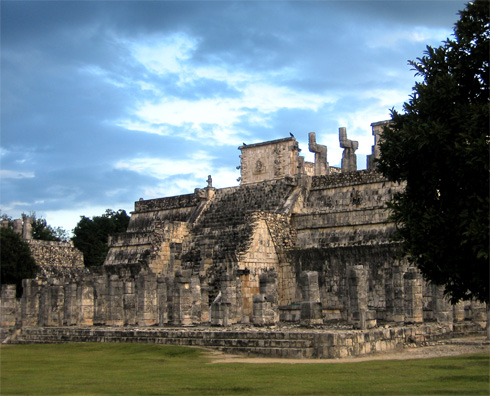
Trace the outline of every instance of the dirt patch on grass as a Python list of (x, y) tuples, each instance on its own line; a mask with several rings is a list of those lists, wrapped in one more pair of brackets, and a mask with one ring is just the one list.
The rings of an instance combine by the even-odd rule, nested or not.
[(211, 364), (220, 363), (241, 363), (268, 364), (273, 363), (296, 364), (325, 364), (348, 363), (378, 360), (395, 360), (422, 359), (470, 354), (481, 353), (486, 353), (490, 355), (490, 343), (483, 337), (470, 337), (472, 338), (454, 339), (442, 341), (426, 346), (422, 346), (410, 345), (398, 351), (391, 351), (383, 353), (377, 353), (355, 357), (350, 357), (338, 359), (290, 359), (259, 357), (252, 357), (226, 354), (220, 351), (212, 350), (207, 350), (207, 356), (211, 358)]

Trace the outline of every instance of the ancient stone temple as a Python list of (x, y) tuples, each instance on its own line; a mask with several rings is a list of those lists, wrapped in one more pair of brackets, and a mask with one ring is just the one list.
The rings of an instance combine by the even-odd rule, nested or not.
[[(397, 256), (399, 246), (390, 239), (395, 227), (389, 222), (386, 204), (403, 186), (389, 181), (376, 171), (374, 159), (380, 155), (378, 145), (383, 122), (372, 125), (375, 142), (365, 170), (358, 171), (355, 151), (359, 142), (348, 140), (345, 128), (340, 128), (339, 139), (344, 152), (341, 168), (328, 166), (326, 147), (318, 143), (315, 133), (309, 133), (309, 150), (315, 154), (315, 163), (306, 162), (294, 137), (240, 146), (240, 186), (218, 189), (213, 187), (211, 175), (206, 186), (186, 195), (136, 201), (127, 231), (110, 237), (108, 254), (103, 267), (84, 271), (44, 272), (39, 279), (25, 280), (17, 321), (25, 325), (192, 326), (198, 325), (229, 326), (236, 324), (266, 326), (287, 323), (310, 327), (341, 323), (352, 329), (370, 329), (386, 323), (415, 324), (431, 321), (455, 323), (473, 318), (483, 322), (485, 308), (475, 303), (452, 306), (445, 300), (440, 288), (424, 282), (419, 272)], [(1, 305), (7, 307), (12, 299), (5, 286)]]

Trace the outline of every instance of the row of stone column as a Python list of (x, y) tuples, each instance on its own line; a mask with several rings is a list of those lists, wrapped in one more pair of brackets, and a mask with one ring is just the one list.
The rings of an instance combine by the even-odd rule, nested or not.
[[(424, 323), (423, 299), (423, 291), (424, 280), (420, 272), (414, 267), (408, 267), (401, 265), (392, 267), (385, 278), (385, 321), (409, 324)], [(356, 328), (364, 329), (374, 327), (376, 323), (376, 312), (368, 310), (368, 283), (367, 268), (361, 265), (347, 267), (347, 273), (349, 294), (348, 321)], [(467, 318), (465, 312), (465, 303), (461, 302), (453, 306), (444, 295), (443, 286), (427, 285), (431, 290), (432, 310), (434, 314), (434, 319), (440, 322), (459, 322), (469, 319), (479, 322), (484, 322), (486, 313), (485, 304), (474, 301), (470, 302), (471, 318)]]
[[(20, 301), (20, 315), (17, 319), (22, 321), (22, 325), (37, 326), (86, 325), (104, 325), (117, 326), (132, 325), (143, 326), (171, 324), (180, 325), (190, 325), (209, 321), (209, 313), (207, 287), (201, 284), (198, 276), (193, 276), (191, 271), (178, 271), (173, 279), (158, 277), (150, 273), (143, 273), (134, 278), (122, 278), (117, 275), (87, 276), (74, 282), (62, 282), (55, 278), (44, 281), (29, 279), (23, 280), (24, 293)], [(15, 285), (12, 292), (7, 286), (2, 289), (2, 303), (5, 307), (15, 300)]]

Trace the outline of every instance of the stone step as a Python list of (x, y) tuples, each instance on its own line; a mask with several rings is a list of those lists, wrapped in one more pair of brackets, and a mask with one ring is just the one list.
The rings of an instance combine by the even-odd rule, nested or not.
[[(13, 343), (52, 343), (75, 342), (107, 342), (150, 343), (158, 344), (208, 347), (223, 350), (271, 356), (303, 356), (308, 350), (312, 350), (313, 344), (311, 339), (277, 339), (278, 333), (256, 333), (218, 332), (209, 333), (205, 332), (150, 331), (101, 330), (60, 328), (29, 328), (23, 330)], [(278, 352), (281, 350), (289, 350), (289, 352)]]

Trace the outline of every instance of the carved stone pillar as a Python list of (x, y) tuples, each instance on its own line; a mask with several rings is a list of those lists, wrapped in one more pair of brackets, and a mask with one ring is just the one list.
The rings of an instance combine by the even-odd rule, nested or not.
[(167, 285), (165, 277), (157, 277), (157, 300), (158, 322), (159, 326), (162, 326), (168, 323), (167, 297)]
[(78, 324), (90, 326), (94, 324), (95, 305), (95, 301), (93, 280), (89, 278), (85, 278), (80, 281), (79, 286), (77, 290), (77, 298), (79, 306), (79, 313)]
[(110, 275), (108, 285), (109, 289), (108, 298), (109, 302), (108, 307), (108, 319), (106, 323), (111, 326), (124, 326), (124, 300), (123, 296), (124, 288), (123, 282), (118, 275)]
[(300, 318), (300, 323), (306, 326), (324, 323), (323, 322), (318, 279), (318, 272), (314, 271), (303, 271), (300, 275), (300, 284), (302, 296), (302, 299), (300, 307), (301, 311)]
[(95, 310), (93, 319), (94, 325), (105, 325), (108, 317), (108, 291), (107, 278), (105, 275), (95, 276), (94, 283), (94, 295), (95, 301), (94, 306)]
[(173, 324), (176, 325), (188, 326), (193, 324), (192, 317), (193, 302), (192, 283), (192, 274), (191, 270), (186, 270), (182, 271), (176, 271), (174, 280), (173, 315)]
[(33, 279), (22, 279), (23, 290), (23, 294), (21, 300), (22, 324), (26, 326), (38, 326), (39, 306), (39, 301), (40, 295), (39, 286), (37, 281)]
[(444, 286), (432, 285), (433, 307), (434, 312), (436, 320), (442, 323), (453, 322), (453, 308), (449, 301), (444, 295)]
[(79, 307), (77, 299), (77, 291), (78, 287), (76, 283), (66, 283), (64, 287), (65, 294), (64, 297), (64, 324), (69, 326), (77, 324)]
[(355, 141), (347, 139), (347, 133), (345, 127), (341, 127), (339, 130), (339, 135), (340, 147), (344, 149), (342, 157), (341, 167), (343, 172), (352, 172), (357, 171), (357, 158), (355, 152), (358, 147), (358, 141)]
[(323, 145), (316, 144), (316, 136), (315, 132), (310, 132), (308, 136), (309, 136), (309, 145), (308, 147), (310, 152), (315, 153), (315, 168), (314, 175), (319, 176), (328, 174), (329, 170), (329, 165), (327, 161), (327, 147)]
[(156, 324), (158, 320), (157, 317), (157, 292), (156, 294), (157, 283), (156, 276), (152, 273), (143, 273), (138, 276), (136, 281), (137, 307), (137, 324), (140, 326), (151, 326)]
[(5, 284), (1, 286), (0, 312), (0, 327), (13, 327), (16, 323), (17, 308), (16, 297), (16, 285), (11, 285)]
[(357, 265), (355, 266), (351, 266), (347, 268), (347, 272), (349, 296), (349, 301), (348, 320), (355, 328), (362, 329), (366, 329), (367, 327), (366, 323), (367, 315), (367, 270), (361, 265)]
[(404, 297), (405, 319), (405, 323), (409, 324), (414, 323), (423, 323), (423, 305), (422, 282), (422, 277), (419, 271), (413, 267), (409, 267), (404, 276)]
[(260, 275), (259, 278), (259, 294), (253, 296), (253, 324), (258, 326), (267, 325), (274, 325), (279, 321), (278, 302), (277, 273), (268, 272)]

